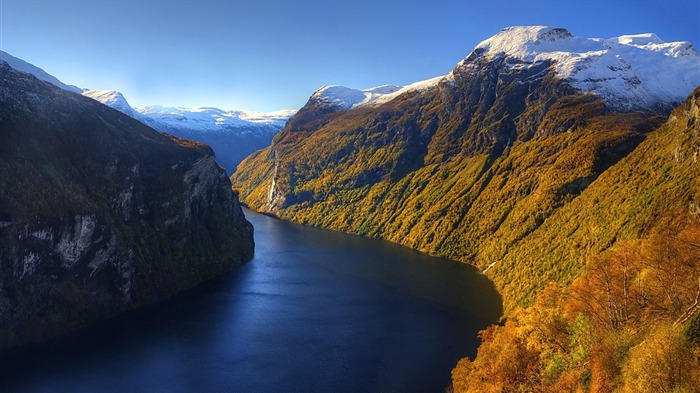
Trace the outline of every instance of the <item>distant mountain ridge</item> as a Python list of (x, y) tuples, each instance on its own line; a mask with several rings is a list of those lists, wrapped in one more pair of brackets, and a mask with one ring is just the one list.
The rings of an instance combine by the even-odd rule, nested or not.
[(81, 94), (87, 97), (94, 99), (123, 113), (133, 118), (137, 118), (138, 120), (142, 120), (136, 110), (134, 110), (120, 92), (114, 91), (84, 89)]
[(83, 94), (114, 108), (162, 132), (208, 144), (215, 152), (217, 161), (224, 167), (229, 175), (234, 171), (242, 159), (253, 152), (268, 146), (272, 139), (283, 127), (296, 110), (284, 110), (266, 113), (225, 110), (214, 108), (195, 108), (152, 106), (141, 108), (132, 108), (120, 92), (112, 91), (86, 90)]
[(272, 112), (252, 112), (228, 110), (206, 107), (199, 108), (165, 107), (158, 105), (135, 109), (139, 114), (154, 121), (160, 121), (172, 126), (204, 132), (224, 132), (235, 129), (240, 128), (242, 132), (253, 132), (255, 128), (249, 128), (256, 126), (260, 128), (273, 127), (283, 127), (288, 120), (297, 110), (283, 110)]
[(192, 108), (180, 107), (165, 107), (161, 105), (147, 106), (143, 108), (133, 108), (128, 102), (121, 92), (111, 90), (98, 90), (84, 89), (81, 94), (94, 99), (122, 112), (157, 129), (171, 127), (175, 129), (188, 130), (196, 132), (212, 132), (247, 133), (256, 132), (256, 126), (259, 132), (264, 133), (266, 128), (282, 128), (288, 119), (295, 114), (297, 110), (283, 110), (272, 112), (254, 112), (227, 110), (209, 107)]
[(209, 144), (213, 149), (217, 157), (217, 161), (231, 174), (242, 159), (254, 151), (266, 147), (277, 133), (282, 129), (289, 118), (296, 113), (296, 110), (282, 110), (268, 113), (225, 110), (214, 108), (199, 108), (165, 107), (158, 105), (141, 108), (133, 108), (120, 91), (82, 89), (75, 86), (67, 85), (38, 67), (0, 51), (0, 59), (7, 61), (12, 68), (29, 73), (60, 88), (92, 98), (146, 124), (159, 131)]

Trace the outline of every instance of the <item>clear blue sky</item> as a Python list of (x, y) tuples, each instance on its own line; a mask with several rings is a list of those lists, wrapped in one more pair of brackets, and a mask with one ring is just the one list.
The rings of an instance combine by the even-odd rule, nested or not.
[(517, 1), (370, 0), (346, 1), (243, 0), (239, 1), (209, 0), (0, 0), (0, 49), (40, 67), (67, 83), (82, 87), (122, 91), (132, 105), (215, 106), (220, 108), (267, 111), (302, 106), (314, 90), (325, 84), (337, 84), (358, 88), (387, 84), (403, 85), (447, 73), (481, 41), (510, 25), (549, 25), (568, 28), (576, 36), (607, 38), (624, 34), (653, 32), (666, 41), (690, 41), (698, 48), (700, 44), (700, 0), (573, 1), (563, 0)]

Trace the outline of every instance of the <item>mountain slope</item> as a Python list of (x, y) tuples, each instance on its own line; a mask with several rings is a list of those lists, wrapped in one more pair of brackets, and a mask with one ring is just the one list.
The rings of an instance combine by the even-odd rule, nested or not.
[[(529, 247), (518, 247), (514, 254), (534, 254), (542, 260), (553, 261), (544, 270), (560, 268), (555, 262), (567, 259), (566, 253), (577, 253), (586, 259), (586, 270), (570, 287), (551, 285), (538, 292), (533, 306), (514, 311), (503, 325), (490, 327), (481, 334), (482, 342), (475, 359), (462, 359), (452, 373), (454, 392), (507, 391), (511, 390), (555, 392), (570, 391), (622, 391), (626, 392), (677, 391), (697, 392), (700, 379), (700, 287), (700, 94), (700, 87), (630, 154), (604, 173), (577, 198), (548, 219), (532, 236)], [(510, 268), (513, 283), (539, 271), (515, 271)], [(606, 244), (615, 244), (608, 250), (600, 252)]]
[[(603, 173), (577, 197), (553, 214), (524, 241), (512, 247), (505, 258), (495, 263), (490, 274), (509, 278), (502, 283), (508, 293), (521, 289), (520, 281), (533, 276), (555, 279), (557, 275), (549, 273), (555, 271), (571, 271), (566, 276), (568, 282), (573, 279), (590, 258), (621, 242), (637, 239), (673, 227), (674, 221), (689, 214), (697, 219), (700, 205), (700, 89), (696, 89), (681, 107), (676, 109), (662, 126), (648, 135), (644, 141), (626, 157)], [(526, 263), (525, 259), (538, 260), (537, 266)]]
[(253, 257), (252, 226), (246, 221), (224, 171), (215, 163), (211, 149), (201, 144), (164, 135), (121, 113), (86, 97), (57, 88), (26, 73), (16, 71), (3, 62), (0, 66), (1, 85), (0, 96), (0, 263), (0, 348), (5, 349), (43, 339), (83, 327), (125, 311), (160, 300), (222, 273)]
[[(515, 250), (533, 246), (531, 235), (589, 187), (603, 173), (636, 148), (661, 121), (668, 108), (678, 103), (667, 98), (689, 93), (700, 80), (685, 81), (700, 64), (696, 51), (685, 43), (663, 44), (629, 36), (608, 40), (575, 38), (565, 30), (538, 26), (507, 29), (480, 44), (446, 76), (377, 104), (333, 106), (332, 101), (315, 99), (316, 93), (273, 140), (272, 146), (248, 157), (231, 178), (246, 205), (294, 221), (395, 241), (423, 251), (473, 263), (488, 272), (503, 291), (507, 309), (532, 301), (534, 291), (550, 280), (569, 281), (582, 270), (584, 257), (576, 252), (566, 254), (562, 260), (551, 261), (530, 255), (516, 255)], [(668, 69), (664, 71), (681, 81), (651, 95), (644, 93), (652, 90), (645, 76), (656, 61)], [(611, 59), (623, 59), (630, 67), (608, 67)], [(526, 275), (514, 281), (516, 271), (537, 271), (538, 275)], [(623, 84), (627, 80), (640, 80), (632, 85)], [(597, 244), (598, 251), (610, 244)]]

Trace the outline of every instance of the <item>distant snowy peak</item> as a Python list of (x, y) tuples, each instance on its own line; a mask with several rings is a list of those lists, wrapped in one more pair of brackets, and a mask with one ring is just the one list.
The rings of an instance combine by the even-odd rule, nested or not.
[(513, 69), (526, 68), (545, 61), (551, 62), (558, 76), (583, 92), (591, 92), (604, 98), (611, 107), (621, 110), (650, 109), (679, 103), (700, 84), (700, 57), (694, 47), (688, 42), (665, 43), (653, 33), (629, 35), (608, 39), (576, 37), (565, 29), (542, 26), (518, 26), (504, 29), (494, 36), (482, 42), (448, 75), (448, 79), (454, 79), (454, 73), (469, 68), (477, 58), (484, 56), (489, 59), (505, 56), (507, 65)]
[(283, 127), (286, 123), (298, 110), (286, 109), (270, 112), (240, 112), (240, 118), (245, 121), (258, 124), (269, 124), (278, 126)]
[(320, 104), (324, 104), (339, 109), (350, 109), (352, 106), (365, 99), (363, 91), (342, 86), (332, 85), (328, 85), (322, 87), (313, 93), (310, 99), (313, 102)]
[(42, 69), (31, 64), (25, 61), (15, 57), (3, 51), (0, 51), (0, 60), (8, 63), (10, 67), (18, 71), (31, 74), (39, 79), (50, 83), (62, 89), (80, 94), (82, 93), (82, 89), (75, 86), (65, 84), (53, 76), (49, 74)]
[(86, 89), (83, 94), (147, 124), (155, 129), (168, 132), (174, 129), (192, 132), (228, 132), (242, 130), (249, 132), (255, 128), (273, 128), (277, 130), (281, 129), (289, 118), (295, 114), (297, 110), (284, 110), (266, 113), (225, 110), (207, 107), (197, 108), (168, 107), (159, 105), (136, 108), (131, 107), (122, 94), (116, 91), (96, 90)]
[(250, 112), (220, 109), (207, 107), (199, 108), (167, 107), (158, 105), (135, 109), (142, 116), (156, 120), (177, 128), (204, 131), (223, 131), (231, 128), (252, 127), (265, 127), (269, 126), (279, 128), (283, 127), (288, 119), (295, 114), (297, 110), (284, 110), (266, 113), (260, 112)]
[(312, 94), (310, 100), (317, 103), (331, 106), (339, 110), (346, 110), (353, 109), (364, 106), (377, 106), (386, 103), (403, 94), (412, 91), (420, 91), (436, 85), (444, 76), (438, 77), (404, 86), (384, 85), (361, 90), (341, 86), (331, 85), (322, 87)]
[(132, 117), (137, 118), (136, 112), (129, 104), (122, 94), (118, 91), (98, 90), (85, 89), (82, 93), (83, 95), (91, 98), (120, 111)]

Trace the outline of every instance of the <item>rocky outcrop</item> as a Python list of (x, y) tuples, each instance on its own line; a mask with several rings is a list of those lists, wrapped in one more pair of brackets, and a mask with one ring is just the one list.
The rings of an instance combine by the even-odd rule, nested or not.
[(246, 221), (224, 170), (215, 162), (213, 153), (208, 146), (162, 134), (119, 112), (86, 97), (62, 90), (1, 63), (0, 118), (0, 292), (0, 349), (12, 348), (84, 327), (126, 311), (161, 300), (229, 270), (253, 256), (252, 225)]

